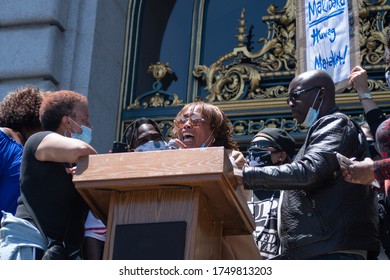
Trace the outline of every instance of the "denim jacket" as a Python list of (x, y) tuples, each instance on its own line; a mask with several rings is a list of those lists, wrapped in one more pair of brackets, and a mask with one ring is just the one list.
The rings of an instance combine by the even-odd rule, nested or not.
[(3, 217), (1, 222), (0, 235), (0, 260), (34, 260), (33, 248), (38, 248), (42, 250), (45, 250), (47, 246), (47, 240), (34, 225), (26, 220), (16, 217), (9, 213), (3, 211)]

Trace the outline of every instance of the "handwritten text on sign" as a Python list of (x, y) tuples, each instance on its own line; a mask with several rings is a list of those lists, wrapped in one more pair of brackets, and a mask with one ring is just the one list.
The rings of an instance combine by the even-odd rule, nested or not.
[(350, 72), (350, 48), (349, 33), (348, 10), (348, 0), (305, 0), (306, 34), (306, 46), (307, 70), (319, 69), (327, 71), (333, 78), (334, 82), (338, 82), (347, 79)]

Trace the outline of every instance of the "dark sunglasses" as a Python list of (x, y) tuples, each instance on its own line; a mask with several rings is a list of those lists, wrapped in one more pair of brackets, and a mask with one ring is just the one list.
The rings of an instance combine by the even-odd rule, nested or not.
[(254, 147), (262, 149), (274, 148), (276, 151), (283, 151), (283, 150), (280, 146), (273, 142), (265, 140), (258, 140), (260, 141), (255, 141), (250, 143), (250, 148)]
[(189, 120), (192, 125), (192, 126), (196, 127), (200, 126), (203, 121), (204, 123), (204, 119), (199, 115), (193, 114), (192, 115), (188, 117), (183, 115), (180, 115), (176, 117), (174, 121), (175, 125), (182, 127), (183, 127)]
[(313, 87), (308, 89), (303, 89), (296, 91), (291, 92), (288, 98), (287, 99), (287, 104), (290, 104), (290, 102), (294, 104), (296, 103), (296, 99), (299, 98), (300, 95), (304, 93), (317, 88), (322, 88), (319, 86), (315, 86), (317, 87)]

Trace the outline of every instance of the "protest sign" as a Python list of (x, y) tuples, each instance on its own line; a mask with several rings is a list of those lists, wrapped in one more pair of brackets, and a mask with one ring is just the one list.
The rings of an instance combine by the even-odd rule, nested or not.
[(359, 26), (357, 4), (356, 0), (297, 0), (297, 51), (298, 73), (310, 70), (318, 69), (326, 71), (333, 79), (336, 84), (337, 93), (343, 91), (348, 85), (348, 77), (352, 68), (360, 63), (359, 40)]

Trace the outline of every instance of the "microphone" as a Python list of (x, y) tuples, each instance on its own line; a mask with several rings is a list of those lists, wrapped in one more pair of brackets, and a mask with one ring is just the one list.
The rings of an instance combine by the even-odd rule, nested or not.
[(171, 139), (171, 141), (170, 139), (167, 145), (167, 149), (172, 150), (176, 149), (180, 149), (180, 146), (176, 143), (175, 139)]

